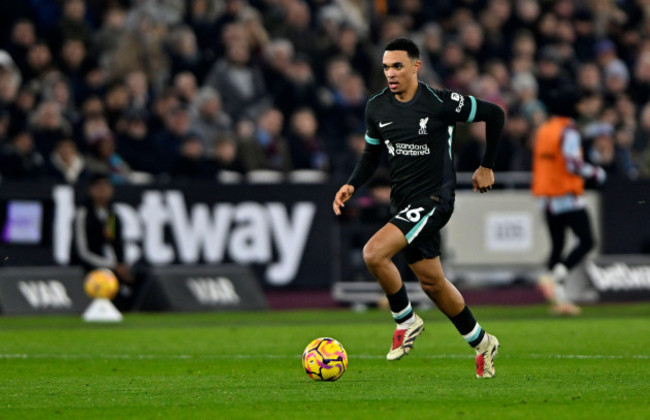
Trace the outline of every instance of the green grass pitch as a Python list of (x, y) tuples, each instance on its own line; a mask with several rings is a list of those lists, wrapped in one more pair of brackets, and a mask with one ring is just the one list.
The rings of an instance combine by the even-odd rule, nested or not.
[[(650, 304), (590, 305), (579, 318), (559, 318), (548, 315), (544, 306), (476, 307), (472, 308), (482, 326), (499, 337), (502, 346), (496, 362), (497, 376), (489, 380), (475, 379), (473, 353), (447, 320), (436, 309), (421, 312), (426, 328), (409, 355), (396, 363), (384, 360), (393, 333), (390, 313), (376, 309), (361, 313), (344, 310), (210, 313), (198, 314), (127, 314), (122, 324), (87, 324), (78, 317), (67, 316), (0, 318), (0, 419), (100, 418), (307, 419), (635, 419), (650, 419)], [(341, 379), (332, 383), (312, 381), (302, 370), (300, 356), (308, 341), (319, 336), (333, 336), (347, 348), (350, 366)]]

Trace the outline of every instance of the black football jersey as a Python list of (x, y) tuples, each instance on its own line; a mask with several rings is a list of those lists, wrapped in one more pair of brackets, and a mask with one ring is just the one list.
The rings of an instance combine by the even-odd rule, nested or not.
[(365, 139), (369, 146), (386, 149), (391, 173), (391, 204), (394, 209), (399, 209), (411, 201), (423, 196), (437, 196), (453, 203), (456, 180), (452, 150), (456, 122), (473, 122), (476, 111), (476, 99), (471, 96), (465, 96), (453, 91), (433, 89), (420, 81), (415, 96), (408, 102), (399, 102), (388, 88), (370, 98), (366, 106), (365, 117), (367, 129)]

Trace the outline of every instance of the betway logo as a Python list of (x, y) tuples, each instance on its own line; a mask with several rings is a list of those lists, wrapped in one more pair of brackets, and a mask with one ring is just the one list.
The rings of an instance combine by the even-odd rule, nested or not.
[[(176, 190), (149, 190), (143, 192), (140, 205), (116, 203), (116, 211), (123, 225), (126, 257), (131, 263), (142, 258), (154, 265), (166, 265), (177, 261), (184, 264), (194, 264), (201, 261), (208, 263), (219, 263), (228, 258), (235, 263), (246, 264), (255, 263), (267, 265), (265, 275), (269, 284), (280, 286), (290, 283), (297, 273), (305, 248), (316, 210), (316, 204), (309, 202), (297, 202), (290, 206), (279, 202), (267, 202), (217, 203), (210, 205), (203, 203), (194, 203), (188, 208), (183, 193)], [(71, 228), (74, 217), (74, 191), (68, 186), (59, 186), (53, 192), (55, 205), (54, 248), (54, 258), (57, 263), (66, 264), (70, 261), (69, 251), (72, 238)]]
[(186, 283), (188, 288), (197, 301), (203, 305), (237, 304), (241, 300), (235, 289), (234, 284), (227, 278), (221, 276), (216, 278), (187, 278)]
[(35, 309), (54, 308), (68, 308), (72, 307), (72, 301), (68, 295), (65, 286), (60, 282), (56, 280), (35, 280), (33, 281), (19, 281), (17, 286), (21, 293), (25, 298), (31, 307)]
[(596, 289), (600, 291), (621, 291), (644, 290), (650, 290), (650, 266), (642, 266), (630, 267), (626, 264), (622, 263), (616, 263), (606, 267), (601, 267), (590, 261), (586, 265), (586, 269)]

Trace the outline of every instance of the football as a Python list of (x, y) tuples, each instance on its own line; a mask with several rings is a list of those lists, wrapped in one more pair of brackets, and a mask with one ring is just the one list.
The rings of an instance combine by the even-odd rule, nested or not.
[(320, 337), (310, 342), (305, 349), (302, 356), (302, 364), (305, 371), (309, 377), (317, 381), (334, 381), (340, 378), (347, 369), (348, 361), (348, 357), (346, 351), (338, 341), (329, 337)]
[(111, 270), (107, 269), (97, 269), (88, 273), (85, 278), (84, 285), (84, 290), (89, 297), (94, 299), (99, 298), (113, 299), (117, 293), (119, 288), (119, 283), (117, 278)]

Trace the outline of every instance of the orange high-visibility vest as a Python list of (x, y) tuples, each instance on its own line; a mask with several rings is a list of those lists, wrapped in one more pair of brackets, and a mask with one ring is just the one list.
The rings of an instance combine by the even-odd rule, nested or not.
[(537, 196), (560, 196), (572, 193), (580, 196), (584, 191), (584, 180), (579, 176), (569, 172), (566, 167), (566, 163), (562, 151), (562, 134), (565, 129), (572, 124), (572, 119), (565, 117), (552, 117), (538, 128), (535, 140), (533, 156), (532, 189), (533, 194)]

